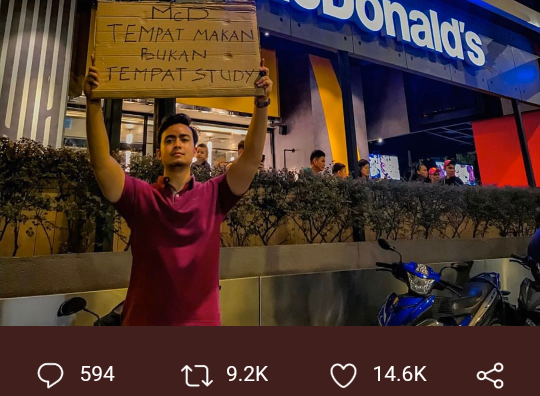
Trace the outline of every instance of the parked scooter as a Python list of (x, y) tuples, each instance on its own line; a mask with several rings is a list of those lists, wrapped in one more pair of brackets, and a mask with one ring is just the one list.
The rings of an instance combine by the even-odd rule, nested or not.
[(540, 263), (528, 256), (520, 257), (522, 256), (512, 255), (511, 262), (519, 263), (521, 265), (525, 268), (531, 271), (534, 279), (525, 278), (521, 284), (517, 310), (517, 325), (536, 326), (540, 325)]
[[(377, 262), (378, 271), (390, 271), (395, 278), (407, 284), (409, 291), (405, 294), (399, 295), (392, 293), (388, 296), (379, 313), (379, 325), (386, 326), (488, 326), (502, 325), (505, 320), (507, 310), (511, 309), (505, 297), (509, 293), (500, 290), (500, 278), (498, 273), (484, 273), (470, 279), (463, 288), (441, 279), (441, 274), (437, 272), (428, 266), (413, 262), (403, 263), (401, 254), (385, 240), (379, 239), (379, 246), (384, 250), (396, 252), (400, 257), (400, 262), (392, 264)], [(439, 290), (448, 290), (453, 296), (438, 296), (432, 294), (434, 289)], [(457, 270), (462, 269), (462, 265), (458, 263), (442, 269), (451, 268)]]
[[(531, 272), (533, 279), (525, 278), (521, 284), (517, 308), (513, 317), (513, 324), (527, 326), (540, 326), (540, 228), (535, 234), (528, 245), (527, 256), (523, 256), (511, 255), (511, 261), (519, 264)], [(540, 215), (537, 221), (540, 223)]]
[(81, 297), (74, 297), (62, 303), (58, 310), (57, 315), (59, 317), (69, 316), (83, 311), (95, 316), (98, 319), (94, 322), (94, 326), (121, 326), (121, 317), (124, 301), (117, 305), (111, 312), (101, 318), (94, 312), (86, 308), (87, 304), (86, 300)]

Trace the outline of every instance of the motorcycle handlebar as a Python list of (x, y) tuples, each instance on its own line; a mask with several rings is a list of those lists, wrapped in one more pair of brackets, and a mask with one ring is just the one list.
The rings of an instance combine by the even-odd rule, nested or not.
[(391, 264), (380, 262), (376, 262), (376, 266), (379, 267), (389, 269), (393, 269), (393, 265)]

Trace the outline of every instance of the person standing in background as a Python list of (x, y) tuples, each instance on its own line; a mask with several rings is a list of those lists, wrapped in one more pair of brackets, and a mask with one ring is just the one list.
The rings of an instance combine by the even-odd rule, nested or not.
[(340, 163), (335, 163), (332, 168), (332, 172), (334, 176), (337, 176), (342, 178), (345, 179), (348, 177), (347, 172), (346, 166), (344, 164)]
[(423, 164), (422, 163), (418, 163), (414, 168), (414, 172), (411, 178), (411, 181), (419, 182), (424, 183), (429, 183), (430, 181), (427, 167)]
[(429, 171), (429, 179), (432, 184), (436, 184), (440, 182), (440, 170), (436, 167), (432, 167)]
[(444, 163), (444, 170), (446, 174), (446, 177), (439, 182), (444, 185), (450, 185), (454, 186), (458, 185), (462, 185), (464, 184), (462, 180), (456, 176), (456, 172), (455, 167), (456, 163), (452, 160), (446, 160)]
[(370, 165), (368, 160), (362, 159), (359, 162), (359, 164), (360, 178), (364, 180), (369, 180), (370, 178)]
[(226, 165), (226, 169), (230, 169), (229, 168), (232, 164), (233, 163), (241, 157), (244, 151), (244, 149), (245, 141), (243, 140), (238, 143), (237, 150), (238, 155), (236, 159), (231, 161)]
[(317, 175), (324, 170), (325, 166), (325, 153), (321, 150), (314, 150), (310, 156), (310, 166), (302, 169), (302, 171), (307, 174)]
[(199, 143), (197, 146), (196, 156), (195, 154), (196, 161), (191, 164), (192, 170), (211, 172), (211, 165), (207, 162), (209, 154), (207, 145), (203, 143)]
[(238, 153), (238, 158), (240, 158), (244, 151), (244, 149), (245, 141), (243, 140), (239, 142), (237, 147)]

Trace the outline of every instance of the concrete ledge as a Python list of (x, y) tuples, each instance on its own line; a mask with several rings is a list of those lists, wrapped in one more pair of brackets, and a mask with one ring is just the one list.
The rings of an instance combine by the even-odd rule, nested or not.
[(123, 253), (98, 253), (57, 255), (17, 258), (0, 258), (0, 298), (31, 296), (50, 294), (59, 294), (122, 288), (126, 288), (130, 277), (131, 259), (131, 254), (127, 252)]
[[(0, 258), (0, 298), (5, 298), (82, 292), (124, 288), (128, 286), (131, 264), (131, 252), (57, 255), (25, 258)], [(221, 253), (221, 279), (231, 279), (251, 277), (351, 270), (373, 268), (376, 261), (394, 261), (397, 256), (390, 252), (381, 251), (376, 242), (355, 243), (234, 248), (222, 248)], [(502, 258), (508, 257), (512, 254), (525, 254), (529, 238), (509, 238), (507, 239), (443, 239), (404, 241), (396, 241), (392, 243), (403, 255), (404, 260), (425, 263), (434, 263)]]

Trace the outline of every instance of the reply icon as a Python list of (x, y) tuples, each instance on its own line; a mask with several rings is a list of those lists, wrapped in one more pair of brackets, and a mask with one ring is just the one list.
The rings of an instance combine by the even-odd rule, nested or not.
[[(61, 381), (64, 373), (62, 368), (59, 364), (55, 363), (45, 363), (40, 366), (37, 373), (39, 379), (47, 384), (47, 388), (49, 389)], [(52, 366), (57, 367), (60, 371), (58, 379), (55, 375), (52, 377), (57, 379), (53, 381), (51, 381), (42, 377), (42, 373), (41, 372), (43, 368), (48, 366)], [(51, 374), (48, 370), (47, 374), (47, 378)]]

